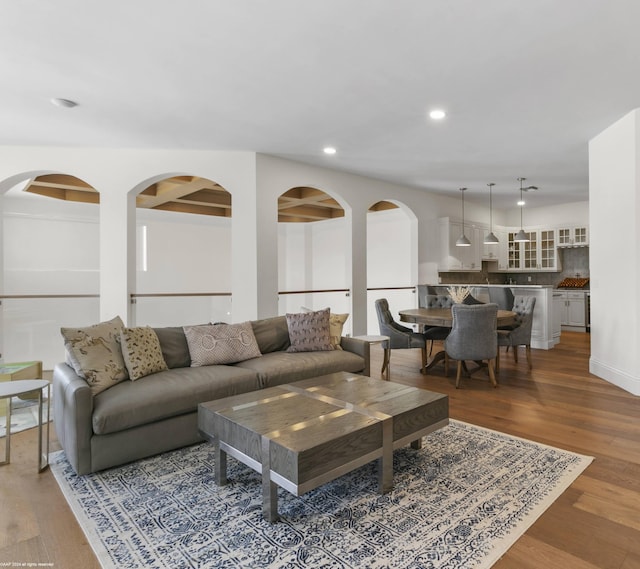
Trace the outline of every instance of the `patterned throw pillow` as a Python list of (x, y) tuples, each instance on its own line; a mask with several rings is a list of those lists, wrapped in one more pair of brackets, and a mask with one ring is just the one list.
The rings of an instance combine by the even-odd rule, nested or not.
[(299, 352), (326, 351), (335, 350), (331, 342), (330, 331), (330, 312), (328, 308), (327, 309), (313, 312), (303, 313), (286, 314), (288, 328), (291, 345), (286, 352)]
[(120, 333), (123, 358), (131, 380), (135, 380), (150, 374), (168, 369), (167, 365), (164, 359), (158, 336), (152, 328), (148, 327), (136, 327), (134, 328), (123, 328)]
[(250, 321), (238, 324), (221, 324), (205, 326), (191, 326), (183, 327), (189, 348), (192, 367), (220, 364), (234, 363), (262, 356), (260, 351)]
[[(330, 330), (330, 341), (335, 350), (342, 350), (341, 344), (341, 340), (344, 324), (349, 317), (349, 313), (341, 314), (335, 314), (330, 312), (329, 320)], [(301, 310), (306, 313), (313, 312), (313, 310), (303, 306), (302, 305)]]
[(120, 331), (124, 326), (122, 320), (117, 316), (111, 320), (83, 328), (61, 328), (61, 333), (65, 341), (65, 346), (71, 363), (78, 375), (86, 380), (90, 386), (93, 396), (122, 381), (128, 379), (128, 373), (123, 358), (120, 345)]

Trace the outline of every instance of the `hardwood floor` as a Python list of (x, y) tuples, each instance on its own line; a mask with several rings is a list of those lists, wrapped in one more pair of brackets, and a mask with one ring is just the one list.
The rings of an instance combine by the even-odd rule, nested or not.
[[(588, 373), (589, 335), (563, 332), (561, 344), (549, 351), (533, 350), (533, 371), (528, 371), (523, 349), (517, 365), (510, 354), (502, 353), (498, 389), (491, 388), (486, 371), (478, 371), (471, 379), (461, 378), (461, 389), (456, 390), (454, 365), (447, 378), (439, 365), (426, 377), (419, 373), (420, 350), (393, 350), (391, 358), (391, 380), (421, 387), (450, 395), (450, 417), (595, 457), (594, 461), (564, 494), (557, 500), (495, 565), (496, 569), (560, 568), (565, 569), (640, 569), (640, 399)], [(100, 567), (50, 471), (36, 474), (37, 430), (32, 429), (12, 436), (12, 464), (0, 468), (0, 563), (50, 563), (57, 569), (96, 569)], [(382, 352), (379, 346), (373, 346), (372, 375), (378, 376), (382, 362)], [(51, 450), (60, 448), (53, 434)]]

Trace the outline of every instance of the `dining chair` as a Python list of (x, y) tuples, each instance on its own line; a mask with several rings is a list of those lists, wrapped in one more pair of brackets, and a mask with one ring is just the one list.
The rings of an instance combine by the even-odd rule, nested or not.
[[(459, 388), (462, 367), (466, 367), (466, 361), (480, 362), (486, 360), (490, 380), (493, 386), (498, 387), (494, 371), (494, 360), (497, 355), (498, 348), (496, 330), (498, 305), (493, 303), (473, 305), (455, 304), (451, 308), (453, 317), (452, 328), (445, 342), (445, 351), (449, 358), (457, 361), (456, 388)], [(467, 371), (469, 378), (471, 373)]]
[[(434, 341), (444, 341), (450, 333), (450, 328), (437, 326), (424, 326), (422, 330), (426, 337), (426, 339), (431, 341), (429, 353), (432, 354)], [(424, 305), (418, 307), (427, 308), (449, 308), (454, 304), (452, 299), (449, 295), (427, 294), (424, 300)], [(447, 369), (448, 367), (448, 362), (444, 364)]]
[(507, 310), (511, 311), (513, 307), (514, 301), (514, 295), (511, 289), (507, 287), (501, 287), (489, 286), (489, 296), (490, 302), (494, 303), (498, 305), (499, 310)]
[(384, 375), (385, 371), (390, 364), (390, 354), (392, 349), (403, 349), (420, 348), (422, 353), (422, 366), (421, 370), (423, 374), (427, 364), (427, 350), (426, 346), (427, 338), (426, 334), (416, 332), (409, 328), (398, 324), (394, 319), (390, 311), (387, 299), (384, 298), (375, 300), (375, 306), (379, 324), (380, 334), (389, 337), (389, 341), (381, 343), (384, 350), (383, 366), (380, 373)]
[(528, 366), (532, 370), (531, 349), (531, 341), (533, 316), (536, 300), (535, 296), (515, 295), (512, 310), (516, 314), (514, 323), (510, 329), (499, 329), (497, 334), (498, 344), (498, 354), (496, 360), (496, 371), (499, 371), (500, 356), (499, 349), (502, 346), (511, 347), (513, 352), (515, 362), (518, 363), (518, 354), (517, 350), (518, 346), (525, 346)]

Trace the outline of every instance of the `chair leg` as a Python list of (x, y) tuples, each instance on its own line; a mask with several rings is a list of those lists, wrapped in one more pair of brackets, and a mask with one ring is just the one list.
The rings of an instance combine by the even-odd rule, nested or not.
[(513, 352), (514, 362), (517, 363), (518, 363), (518, 346), (514, 345), (513, 348)]
[(445, 372), (445, 377), (448, 377), (449, 371), (449, 357), (447, 353), (445, 351), (445, 358), (444, 362)]
[(492, 384), (494, 388), (497, 387), (497, 383), (496, 378), (494, 372), (493, 360), (489, 359), (487, 363), (489, 374), (490, 379)]
[(530, 344), (527, 344), (526, 347), (526, 354), (528, 366), (531, 371), (532, 368), (531, 352), (531, 348)]
[(428, 362), (427, 351), (426, 343), (425, 342), (425, 346), (421, 348), (422, 358), (422, 363), (421, 372), (422, 374), (426, 374), (426, 370)]
[(390, 356), (391, 350), (387, 348), (388, 349), (384, 349), (383, 358), (383, 362), (381, 370), (381, 374), (386, 380), (390, 380)]
[(496, 363), (495, 368), (495, 372), (498, 373), (499, 373), (500, 361), (500, 346), (498, 346), (495, 360)]
[(455, 385), (457, 390), (459, 387), (459, 383), (462, 370), (462, 363), (464, 363), (460, 360), (458, 360), (457, 365), (456, 383)]

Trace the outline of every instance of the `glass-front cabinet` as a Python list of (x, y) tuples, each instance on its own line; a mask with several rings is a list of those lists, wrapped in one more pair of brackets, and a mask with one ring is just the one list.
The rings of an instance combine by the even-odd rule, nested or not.
[(557, 260), (555, 230), (539, 230), (526, 232), (529, 242), (517, 242), (514, 240), (517, 233), (517, 229), (513, 228), (507, 233), (508, 239), (507, 243), (508, 251), (508, 270), (519, 271), (553, 271), (557, 270)]
[(556, 247), (555, 230), (542, 230), (540, 233), (540, 269), (544, 270), (547, 269), (557, 269), (557, 256)]
[(588, 228), (585, 226), (574, 226), (570, 227), (562, 227), (557, 230), (558, 234), (557, 245), (561, 247), (584, 246), (588, 245)]

